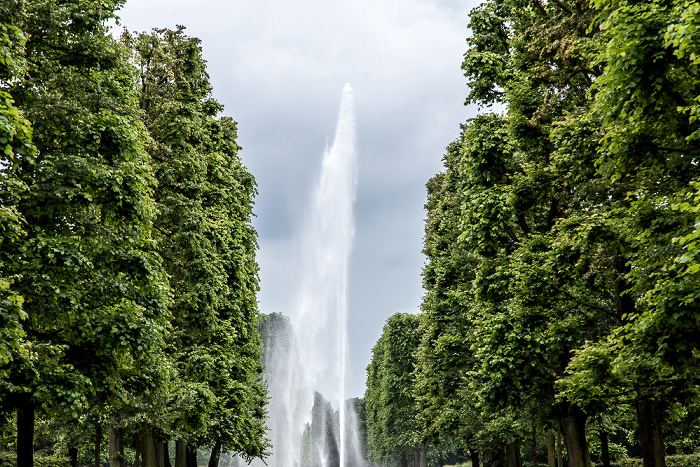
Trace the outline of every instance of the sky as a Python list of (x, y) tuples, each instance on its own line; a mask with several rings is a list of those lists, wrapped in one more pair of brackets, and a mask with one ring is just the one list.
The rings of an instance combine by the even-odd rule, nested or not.
[(258, 233), (261, 288), (258, 297), (261, 313), (279, 312), (289, 315), (296, 298), (301, 222), (317, 178), (326, 144), (333, 139), (343, 85), (348, 81), (354, 89), (357, 126), (358, 165), (355, 241), (350, 263), (348, 291), (348, 370), (346, 395), (362, 398), (372, 350), (388, 317), (397, 312), (418, 313), (422, 296), (421, 273), (425, 260), (422, 250), (427, 180), (441, 170), (445, 147), (459, 135), (459, 124), (476, 115), (476, 108), (463, 106), (468, 90), (460, 67), (467, 44), (469, 11), (480, 2), (471, 0), (128, 0), (118, 14), (121, 26), (137, 32), (184, 24), (188, 35), (200, 38), (215, 98), (226, 107), (224, 113), (238, 122), (240, 157), (258, 182), (254, 224)]

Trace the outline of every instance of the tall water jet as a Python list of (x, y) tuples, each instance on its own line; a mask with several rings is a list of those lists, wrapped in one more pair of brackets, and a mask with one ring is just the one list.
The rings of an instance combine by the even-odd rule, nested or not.
[[(357, 433), (357, 419), (348, 410), (345, 399), (345, 385), (348, 307), (347, 302), (348, 270), (354, 235), (353, 205), (355, 197), (357, 172), (356, 130), (352, 87), (347, 83), (343, 89), (337, 126), (333, 144), (324, 151), (319, 177), (303, 220), (300, 242), (299, 295), (289, 314), (290, 322), (281, 315), (267, 316), (268, 329), (263, 334), (265, 374), (270, 400), (268, 420), (269, 434), (273, 446), (272, 455), (266, 462), (271, 467), (357, 467), (362, 465)], [(262, 462), (254, 461), (253, 466), (263, 466)]]
[(331, 148), (327, 148), (323, 157), (320, 178), (312, 199), (304, 230), (302, 250), (303, 264), (299, 306), (296, 314), (292, 317), (299, 339), (300, 355), (308, 376), (309, 384), (338, 404), (339, 416), (339, 448), (340, 466), (345, 467), (346, 431), (345, 381), (347, 346), (347, 291), (349, 262), (354, 236), (353, 208), (355, 197), (357, 172), (356, 128), (352, 87), (346, 83), (343, 90), (335, 136)]

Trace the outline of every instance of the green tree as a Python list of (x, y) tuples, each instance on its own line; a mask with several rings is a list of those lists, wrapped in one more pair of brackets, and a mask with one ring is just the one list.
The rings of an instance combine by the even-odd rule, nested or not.
[(419, 345), (418, 326), (418, 316), (398, 313), (388, 319), (380, 338), (373, 348), (371, 361), (367, 369), (368, 376), (365, 398), (365, 408), (367, 420), (367, 432), (368, 454), (371, 461), (387, 464), (391, 461), (398, 461), (404, 467), (416, 450), (416, 433), (418, 429), (416, 421), (416, 405), (413, 394), (415, 381), (413, 374), (416, 363), (415, 353)]
[(685, 399), (697, 387), (698, 270), (696, 252), (698, 170), (696, 161), (700, 152), (700, 126), (697, 121), (700, 84), (698, 53), (700, 3), (696, 1), (666, 1), (636, 2), (594, 1), (600, 12), (601, 44), (594, 57), (605, 72), (594, 82), (595, 102), (591, 111), (601, 122), (603, 136), (599, 150), (599, 172), (619, 187), (611, 196), (609, 208), (602, 213), (606, 221), (619, 227), (624, 239), (621, 271), (625, 285), (621, 299), (624, 311), (619, 328), (603, 343), (589, 345), (577, 355), (568, 378), (563, 383), (564, 388), (585, 400), (601, 392), (632, 404), (636, 409), (645, 467), (665, 466), (662, 421), (672, 402)]
[[(597, 121), (585, 113), (591, 104), (586, 93), (600, 70), (585, 60), (596, 37), (591, 27), (596, 15), (586, 1), (532, 2), (493, 0), (472, 11), (470, 25), (473, 32), (463, 66), (472, 90), (467, 101), (485, 106), (498, 102), (508, 105), (504, 115), (484, 114), (469, 122), (446, 158), (446, 177), (455, 195), (458, 213), (441, 217), (455, 226), (446, 230), (444, 254), (427, 233), (425, 238), (430, 261), (425, 273), (428, 292), (424, 305), (426, 326), (439, 331), (434, 348), (454, 363), (435, 376), (436, 380), (454, 374), (473, 389), (479, 406), (493, 417), (489, 430), (498, 432), (502, 421), (513, 417), (543, 426), (556, 421), (564, 436), (571, 465), (590, 466), (585, 430), (586, 418), (600, 408), (556, 395), (555, 381), (563, 375), (573, 352), (586, 341), (597, 341), (615, 325), (614, 289), (618, 278), (607, 259), (616, 254), (615, 229), (589, 216), (591, 209), (607, 197), (607, 186), (595, 173)], [(458, 414), (460, 405), (468, 401), (469, 391), (462, 391), (464, 398), (451, 413)], [(457, 273), (448, 276), (452, 263)]]
[(174, 297), (168, 353), (177, 372), (177, 389), (174, 395), (172, 432), (192, 446), (207, 445), (213, 450), (209, 465), (216, 466), (220, 451), (238, 453), (247, 458), (264, 457), (267, 447), (264, 423), (266, 396), (261, 377), (261, 341), (258, 333), (256, 235), (251, 223), (253, 198), (256, 192), (254, 179), (241, 163), (236, 142), (236, 124), (228, 117), (216, 117), (224, 108), (213, 99), (199, 40), (185, 35), (181, 26), (176, 30), (160, 29), (136, 35), (124, 34), (121, 40), (134, 51), (134, 61), (139, 71), (140, 105), (150, 137), (148, 150), (154, 161), (154, 172), (158, 182), (155, 198), (158, 213), (155, 222), (160, 253), (169, 276)]
[[(9, 24), (0, 23), (0, 143), (2, 150), (0, 157), (0, 227), (0, 245), (3, 250), (16, 247), (18, 241), (26, 234), (24, 220), (17, 207), (19, 197), (26, 193), (28, 187), (19, 176), (17, 169), (22, 158), (35, 156), (35, 149), (31, 141), (31, 129), (28, 121), (22, 117), (10, 95), (6, 91), (8, 84), (22, 72), (22, 64), (21, 60), (22, 48), (26, 40), (23, 34), (15, 27)], [(16, 270), (13, 258), (3, 256), (0, 260), (0, 374), (3, 381), (8, 381), (8, 371), (10, 363), (17, 357), (17, 353), (26, 354), (27, 350), (23, 343), (24, 333), (21, 322), (27, 317), (22, 307), (24, 299), (14, 288), (13, 283), (20, 278), (13, 274)], [(7, 415), (6, 398), (16, 388), (5, 388), (0, 395), (0, 405), (3, 415)]]
[(154, 209), (149, 159), (144, 149), (145, 133), (139, 118), (132, 71), (126, 52), (108, 35), (106, 24), (120, 2), (26, 1), (2, 1), (3, 21), (9, 21), (27, 35), (24, 51), (25, 72), (6, 83), (6, 89), (32, 127), (32, 136), (37, 152), (17, 159), (12, 169), (29, 189), (13, 201), (26, 223), (26, 234), (12, 244), (2, 243), (2, 258), (12, 258), (16, 289), (25, 299), (24, 308), (28, 316), (23, 325), (32, 353), (23, 359), (15, 359), (7, 377), (23, 390), (13, 392), (8, 400), (18, 411), (18, 465), (32, 465), (31, 443), (35, 412), (76, 420), (90, 405), (100, 417), (108, 407), (117, 408), (131, 398), (149, 399), (165, 376), (162, 354), (166, 323), (167, 283), (150, 233)]
[(484, 422), (473, 402), (473, 394), (468, 391), (468, 374), (475, 364), (472, 353), (465, 344), (471, 326), (467, 312), (471, 302), (463, 300), (463, 291), (473, 279), (477, 258), (462, 247), (458, 241), (460, 232), (460, 185), (459, 166), (461, 146), (457, 141), (448, 146), (444, 159), (445, 171), (435, 176), (427, 183), (428, 199), (426, 206), (427, 216), (423, 252), (429, 260), (423, 271), (423, 282), (426, 293), (423, 300), (419, 331), (421, 339), (417, 353), (416, 380), (417, 407), (423, 440), (439, 446), (449, 439), (458, 439), (470, 449), (473, 466), (478, 467), (479, 461), (478, 449), (487, 448), (477, 443), (477, 435), (484, 427)]

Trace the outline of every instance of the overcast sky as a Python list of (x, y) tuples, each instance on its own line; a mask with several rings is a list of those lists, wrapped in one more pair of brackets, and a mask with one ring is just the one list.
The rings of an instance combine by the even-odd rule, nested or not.
[(225, 113), (238, 122), (242, 159), (259, 184), (254, 221), (259, 237), (258, 260), (261, 272), (260, 311), (290, 314), (296, 297), (300, 219), (318, 174), (326, 142), (333, 139), (343, 83), (350, 82), (355, 92), (359, 157), (355, 244), (351, 260), (349, 291), (349, 369), (347, 394), (352, 397), (363, 396), (367, 364), (386, 319), (395, 312), (417, 313), (422, 295), (421, 270), (426, 258), (421, 254), (424, 222), (425, 182), (440, 169), (443, 150), (459, 134), (459, 125), (477, 111), (462, 105), (468, 92), (460, 66), (466, 47), (468, 13), (479, 1), (475, 0), (130, 0), (119, 13), (122, 25), (132, 31), (145, 31), (155, 27), (186, 26), (188, 35), (200, 37), (216, 99), (225, 106)]

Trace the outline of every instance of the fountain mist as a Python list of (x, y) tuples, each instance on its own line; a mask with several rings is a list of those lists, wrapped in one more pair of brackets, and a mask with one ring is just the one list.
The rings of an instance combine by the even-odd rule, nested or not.
[(347, 281), (349, 261), (354, 234), (353, 207), (355, 192), (357, 167), (356, 134), (352, 87), (347, 83), (343, 90), (338, 122), (333, 144), (324, 154), (319, 182), (314, 194), (304, 233), (302, 251), (304, 262), (300, 302), (298, 312), (293, 321), (300, 340), (300, 355), (305, 365), (310, 384), (338, 403), (339, 415), (339, 444), (340, 466), (344, 467), (345, 459), (345, 376), (347, 337)]
[(293, 331), (280, 332), (265, 349), (266, 378), (270, 400), (268, 423), (273, 454), (267, 462), (272, 467), (357, 467), (362, 463), (354, 413), (345, 403), (345, 382), (347, 343), (347, 293), (348, 269), (354, 234), (353, 208), (357, 174), (356, 130), (352, 87), (347, 83), (343, 90), (335, 136), (332, 146), (325, 150), (319, 179), (306, 214), (300, 248), (301, 258), (299, 296), (295, 309), (290, 314)]

